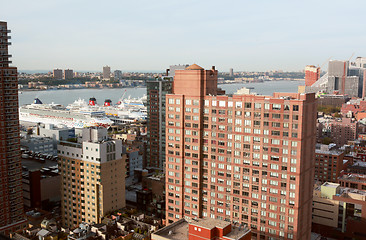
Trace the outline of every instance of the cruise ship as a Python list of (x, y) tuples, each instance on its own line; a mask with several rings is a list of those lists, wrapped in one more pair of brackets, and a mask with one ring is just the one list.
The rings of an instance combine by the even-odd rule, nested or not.
[(103, 105), (98, 105), (96, 100), (94, 97), (90, 98), (88, 103), (83, 99), (79, 99), (66, 107), (71, 110), (73, 109), (76, 110), (81, 109), (87, 107), (96, 111), (101, 111), (105, 112), (106, 116), (110, 119), (116, 124), (130, 123), (137, 121), (143, 121), (147, 119), (147, 111), (146, 107), (143, 103), (143, 98), (139, 99), (131, 99), (129, 98), (125, 100), (120, 100), (116, 105), (112, 105), (112, 101), (110, 99), (106, 99)]
[(67, 108), (62, 105), (58, 104), (43, 104), (40, 99), (36, 98), (32, 104), (24, 105), (19, 108), (19, 120), (23, 121), (39, 123), (49, 123), (57, 125), (65, 125), (71, 128), (81, 128), (95, 126), (109, 127), (114, 123), (106, 115), (104, 111), (96, 110), (85, 105), (83, 108), (71, 109)]

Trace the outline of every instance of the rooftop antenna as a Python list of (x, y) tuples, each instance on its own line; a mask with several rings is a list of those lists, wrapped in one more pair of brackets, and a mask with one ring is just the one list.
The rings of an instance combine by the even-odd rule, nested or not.
[(349, 62), (351, 60), (355, 53), (354, 51), (351, 56), (348, 60)]

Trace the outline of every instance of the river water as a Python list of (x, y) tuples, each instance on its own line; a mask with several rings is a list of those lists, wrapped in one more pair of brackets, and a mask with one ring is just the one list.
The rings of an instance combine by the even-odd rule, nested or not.
[[(86, 89), (64, 90), (31, 91), (25, 91), (19, 94), (19, 105), (30, 104), (35, 98), (39, 98), (44, 103), (58, 103), (66, 106), (79, 98), (87, 100), (91, 97), (95, 97), (100, 105), (106, 99), (111, 99), (113, 104), (114, 103), (118, 102), (124, 94), (124, 98), (130, 97), (133, 98), (139, 98), (146, 94), (146, 88), (121, 88), (117, 89)], [(255, 88), (250, 91), (263, 95), (272, 95), (273, 92), (297, 92), (298, 86), (304, 85), (304, 81), (268, 81), (270, 82), (256, 83), (223, 84), (218, 86), (227, 92), (227, 94), (235, 93), (237, 90), (243, 87), (248, 87)]]

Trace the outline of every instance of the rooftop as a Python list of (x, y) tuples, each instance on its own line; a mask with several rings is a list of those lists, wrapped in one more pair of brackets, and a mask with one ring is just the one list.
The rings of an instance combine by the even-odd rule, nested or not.
[[(152, 234), (160, 237), (175, 240), (189, 240), (189, 225), (191, 225), (200, 227), (210, 229), (210, 230), (216, 227), (220, 228), (224, 228), (232, 224), (231, 223), (225, 221), (214, 219), (208, 218), (203, 219), (198, 219), (190, 220), (182, 219), (167, 226)], [(245, 226), (235, 227), (237, 226), (232, 225), (231, 231), (224, 236), (227, 238), (234, 239), (240, 239), (251, 231)], [(154, 239), (154, 237), (151, 238)]]
[(199, 219), (195, 220), (195, 219), (190, 222), (191, 225), (194, 225), (200, 227), (211, 229), (216, 228), (214, 227), (224, 228), (232, 223), (216, 219), (209, 218), (205, 218), (203, 219)]
[(339, 177), (339, 180), (352, 181), (357, 182), (366, 183), (366, 175), (362, 174), (348, 173), (345, 174)]
[(328, 182), (325, 182), (323, 185), (323, 186), (328, 187), (336, 188), (340, 186), (340, 184)]
[(205, 70), (203, 68), (196, 64), (193, 64), (188, 67), (184, 69), (186, 70)]
[(162, 237), (171, 239), (176, 240), (188, 240), (188, 228), (189, 224), (188, 223), (185, 219), (182, 219), (169, 225), (161, 229), (154, 233), (152, 234), (157, 235), (158, 235)]

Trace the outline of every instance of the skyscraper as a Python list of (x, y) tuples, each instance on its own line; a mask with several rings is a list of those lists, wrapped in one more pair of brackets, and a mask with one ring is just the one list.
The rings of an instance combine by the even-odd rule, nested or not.
[(122, 156), (122, 144), (121, 140), (113, 140), (109, 139), (105, 128), (90, 128), (83, 129), (81, 142), (75, 143), (61, 140), (58, 146), (59, 166), (61, 177), (61, 193), (62, 219), (64, 227), (75, 227), (82, 222), (93, 223), (101, 223), (102, 219), (108, 212), (125, 207), (125, 155)]
[(73, 79), (74, 76), (73, 71), (72, 69), (65, 69), (64, 72), (64, 79)]
[(172, 89), (173, 81), (173, 77), (165, 77), (167, 76), (151, 81), (146, 81), (147, 87), (147, 111), (148, 115), (147, 128), (147, 135), (149, 140), (147, 147), (147, 167), (155, 168), (160, 169), (164, 169), (165, 165), (165, 147), (166, 143), (165, 139), (166, 137), (165, 129), (166, 125), (165, 121), (166, 103), (166, 94), (171, 93)]
[(320, 67), (317, 67), (313, 65), (307, 65), (305, 69), (305, 86), (310, 86), (314, 84), (320, 77)]
[(316, 103), (314, 94), (276, 93), (271, 96), (243, 95), (223, 95), (217, 87), (217, 72), (214, 67), (210, 70), (205, 70), (196, 64), (182, 70), (176, 70), (172, 94), (166, 94), (167, 107), (166, 118), (166, 203), (166, 218), (169, 224), (181, 218), (207, 217), (243, 223), (252, 228), (254, 237), (258, 239), (268, 238), (273, 239), (309, 239), (311, 231), (311, 216), (315, 150), (316, 120)]
[(62, 69), (54, 69), (53, 72), (53, 78), (58, 79), (56, 80), (61, 80), (63, 77)]
[(230, 68), (229, 74), (230, 76), (234, 76), (234, 73), (233, 68)]
[(103, 79), (105, 80), (109, 80), (111, 75), (111, 70), (109, 66), (104, 66), (103, 69)]
[(0, 233), (7, 234), (23, 227), (26, 222), (24, 215), (22, 191), (22, 175), (20, 147), (19, 130), (18, 95), (17, 87), (18, 83), (17, 78), (17, 68), (8, 66), (12, 62), (8, 60), (11, 56), (8, 52), (8, 46), (10, 45), (8, 33), (11, 31), (7, 29), (7, 22), (0, 22), (0, 89), (1, 93), (0, 100), (0, 183)]

